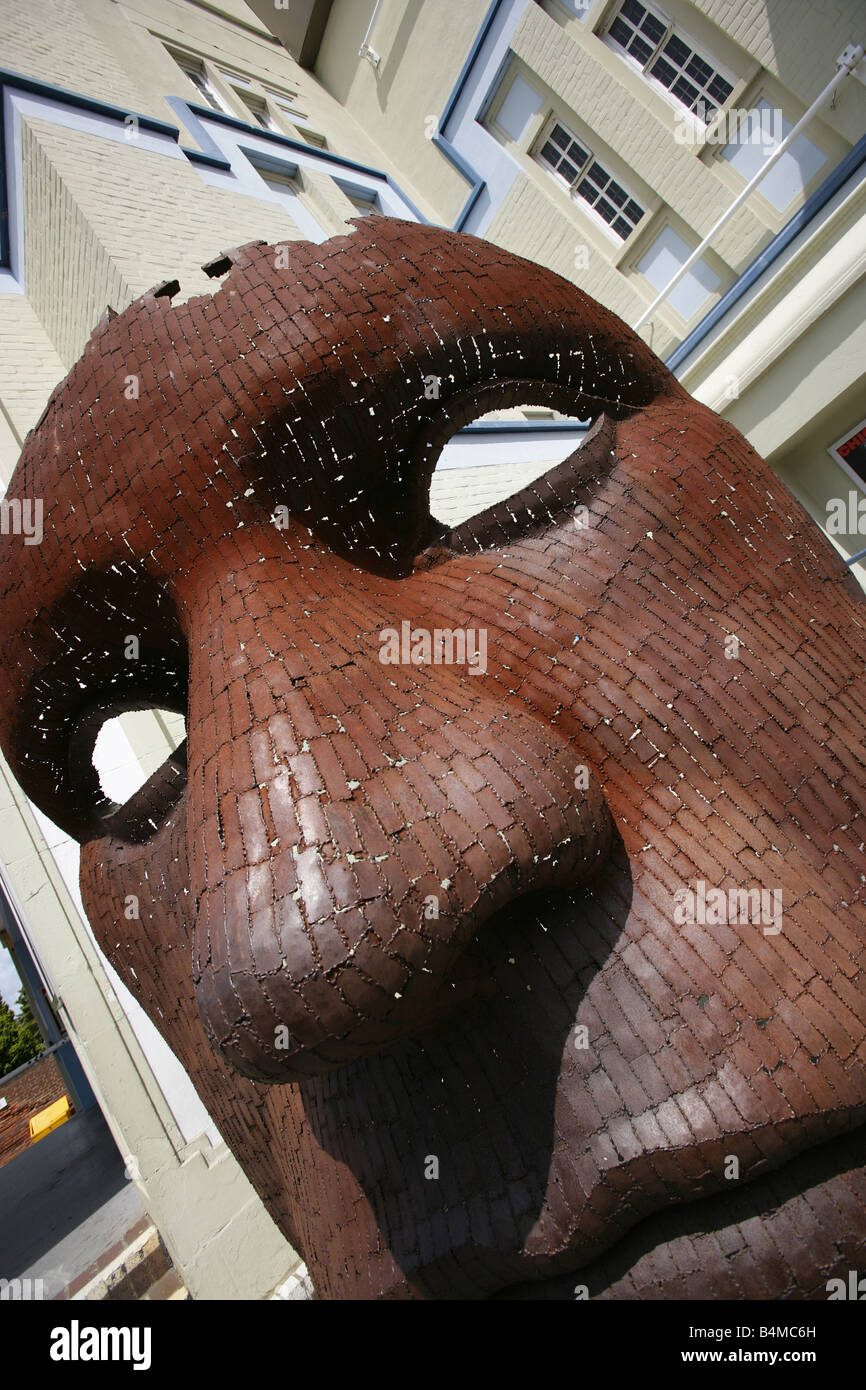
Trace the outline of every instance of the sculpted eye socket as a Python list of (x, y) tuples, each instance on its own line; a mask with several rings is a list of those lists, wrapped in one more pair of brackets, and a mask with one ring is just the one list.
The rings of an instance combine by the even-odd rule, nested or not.
[[(559, 383), (533, 379), (516, 378), (496, 381), (447, 396), (447, 382), (439, 383), (443, 397), (441, 407), (414, 443), (414, 457), (420, 476), (428, 481), (430, 518), (427, 547), (416, 557), (415, 569), (429, 567), (441, 552), (471, 553), (531, 534), (537, 528), (547, 526), (579, 502), (585, 502), (588, 490), (610, 469), (615, 421), (624, 411), (612, 403)], [(547, 460), (519, 471), (510, 469), (512, 484), (497, 496), (491, 484), (484, 485), (483, 467), (476, 470), (476, 479), (462, 479), (464, 499), (459, 498), (460, 489), (449, 477), (449, 450), (458, 447), (454, 442), (459, 431), (496, 411), (533, 408), (553, 412), (572, 427), (563, 433), (562, 462), (551, 462), (551, 446), (546, 444)], [(472, 506), (471, 487), (477, 481), (477, 504)]]
[(432, 516), (447, 526), (458, 526), (488, 509), (512, 499), (567, 459), (583, 444), (594, 423), (589, 417), (579, 420), (546, 406), (523, 402), (504, 419), (502, 410), (485, 412), (457, 430), (441, 449), (431, 481), (429, 505)]
[[(119, 560), (107, 568), (86, 569), (35, 619), (28, 633), (16, 710), (17, 775), (36, 805), (50, 804), (52, 820), (81, 844), (110, 835), (133, 842), (150, 837), (182, 792), (185, 755), (175, 747), (183, 738), (182, 722), (187, 708), (189, 657), (183, 626), (166, 582), (146, 572), (139, 562)], [(139, 730), (132, 742), (143, 749), (148, 786), (133, 792), (132, 781), (121, 787), (101, 782), (92, 756), (103, 725), (121, 715), (159, 731), (151, 711), (169, 712), (169, 736), (145, 738)], [(99, 744), (111, 746), (110, 727)]]

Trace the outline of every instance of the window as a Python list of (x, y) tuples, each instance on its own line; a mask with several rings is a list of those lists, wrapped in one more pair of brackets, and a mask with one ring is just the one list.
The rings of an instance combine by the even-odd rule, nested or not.
[(307, 113), (294, 104), (298, 98), (297, 93), (278, 94), (269, 88), (264, 88), (267, 98), (270, 128), (282, 134), (282, 128), (277, 120), (272, 119), (274, 111), (293, 127), (293, 134), (302, 138), (305, 143), (320, 149), (327, 149), (327, 141), (324, 135), (310, 127)]
[(238, 74), (220, 69), (219, 76), (226, 83), (236, 102), (243, 111), (246, 118), (252, 120), (266, 130), (275, 130), (276, 126), (270, 114), (264, 94), (256, 90), (250, 82)]
[(264, 98), (251, 91), (235, 89), (240, 100), (249, 112), (254, 120), (264, 129), (271, 130), (275, 127), (267, 109), (267, 105)]
[(610, 36), (643, 67), (656, 52), (669, 27), (667, 21), (635, 0), (626, 0), (609, 29)]
[(846, 471), (851, 476), (866, 488), (866, 418), (847, 430), (846, 434), (828, 447), (828, 452)]
[(291, 173), (282, 172), (277, 169), (261, 168), (255, 165), (260, 176), (268, 187), (273, 191), (282, 195), (288, 195), (292, 197), (300, 197), (302, 189), (296, 175)]
[(533, 117), (541, 106), (541, 98), (523, 78), (517, 75), (513, 79), (495, 118), (495, 123), (506, 136), (516, 142), (521, 142)]
[(276, 167), (262, 166), (254, 163), (257, 172), (269, 190), (277, 196), (295, 225), (306, 239), (320, 243), (328, 235), (320, 221), (316, 206), (310, 199), (304, 186), (302, 171), (295, 168), (290, 172)]
[[(251, 80), (237, 72), (221, 69), (193, 54), (174, 50), (166, 46), (166, 51), (211, 108), (234, 117), (240, 117), (278, 134), (285, 134), (279, 116), (292, 123), (299, 121), (306, 124), (307, 115), (296, 106), (298, 93), (288, 89), (280, 91)], [(306, 142), (320, 148), (326, 148), (326, 138), (317, 132), (305, 129), (302, 134)]]
[(313, 130), (305, 125), (299, 125), (298, 129), (304, 143), (320, 149), (327, 149), (327, 140), (325, 136), (319, 132)]
[(712, 66), (674, 33), (667, 40), (661, 52), (648, 70), (648, 74), (665, 86), (684, 105), (708, 124), (733, 91), (733, 85), (725, 80)]
[[(253, 120), (263, 128), (280, 134), (284, 132), (279, 116), (292, 123), (306, 120), (306, 114), (295, 106), (296, 93), (290, 92), (279, 93), (273, 89), (251, 82), (237, 74), (222, 70), (219, 75), (228, 85), (236, 99)], [(324, 145), (324, 137), (309, 142)]]
[(290, 121), (306, 119), (306, 113), (296, 105), (298, 94), (294, 92), (281, 93), (269, 88), (263, 88), (270, 101), (279, 108), (281, 113)]
[[(637, 263), (636, 268), (656, 291), (661, 292), (692, 253), (693, 249), (668, 224)], [(704, 305), (721, 284), (720, 277), (700, 258), (667, 297), (665, 302), (677, 311), (688, 322)]]
[(733, 86), (709, 60), (701, 54), (657, 11), (637, 0), (625, 0), (608, 30), (609, 38), (640, 65), (645, 75), (660, 83), (669, 93), (708, 125), (733, 92)]
[(206, 72), (204, 62), (192, 56), (174, 52), (168, 49), (169, 55), (187, 78), (196, 88), (204, 100), (211, 108), (223, 112), (227, 111), (227, 105), (221, 98), (212, 84)]
[(380, 211), (378, 203), (378, 195), (374, 192), (367, 193), (344, 189), (345, 193), (354, 207), (357, 215), (364, 216), (376, 214)]
[[(747, 182), (755, 175), (779, 143), (786, 138), (792, 127), (779, 108), (774, 108), (762, 98), (751, 110), (747, 121), (740, 120), (736, 134), (722, 152), (722, 156)], [(827, 155), (802, 134), (780, 158), (757, 187), (756, 192), (768, 200), (780, 214), (796, 196), (803, 194), (807, 185), (827, 160)]]
[(590, 155), (576, 140), (571, 138), (565, 128), (556, 122), (551, 130), (549, 138), (541, 150), (541, 158), (571, 186), (577, 178), (579, 173), (585, 167)]
[(617, 236), (624, 240), (629, 236), (643, 216), (645, 210), (627, 191), (594, 157), (592, 153), (560, 123), (555, 120), (537, 158), (567, 183), (573, 196), (578, 196), (588, 203)]

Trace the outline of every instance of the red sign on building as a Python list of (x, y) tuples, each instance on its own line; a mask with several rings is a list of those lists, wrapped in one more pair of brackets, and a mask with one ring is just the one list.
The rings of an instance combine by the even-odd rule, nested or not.
[(828, 448), (828, 452), (866, 487), (866, 419), (864, 419)]

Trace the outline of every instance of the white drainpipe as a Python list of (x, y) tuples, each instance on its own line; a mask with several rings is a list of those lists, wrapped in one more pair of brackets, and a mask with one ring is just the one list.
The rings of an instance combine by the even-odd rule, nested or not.
[(779, 145), (775, 148), (762, 167), (746, 185), (705, 237), (633, 326), (637, 330), (646, 322), (684, 276), (697, 261), (718, 232), (732, 217), (785, 151), (789, 148), (816, 113), (855, 69), (865, 56), (863, 46), (850, 44), (836, 61), (839, 65), (833, 78)]
[(378, 68), (380, 60), (380, 55), (369, 45), (369, 40), (374, 27), (377, 15), (381, 4), (381, 0), (376, 0), (364, 39), (358, 52), (358, 56), (364, 58), (371, 63), (374, 68)]

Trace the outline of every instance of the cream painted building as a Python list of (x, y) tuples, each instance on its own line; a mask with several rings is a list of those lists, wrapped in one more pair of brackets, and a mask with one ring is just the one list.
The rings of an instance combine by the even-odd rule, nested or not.
[[(369, 210), (464, 229), (552, 267), (636, 325), (651, 310), (641, 332), (693, 393), (738, 424), (823, 527), (845, 513), (832, 539), (847, 558), (866, 548), (866, 466), (854, 440), (866, 416), (866, 95), (855, 45), (866, 43), (866, 14), (859, 0), (492, 0), (254, 0), (0, 0), (4, 220), (0, 264), (0, 475), (7, 484), (23, 441), (108, 304), (119, 310), (156, 283), (177, 279), (181, 300), (213, 287), (200, 266), (244, 240), (326, 239)], [(223, 1142), (182, 1068), (100, 954), (82, 914), (77, 888), (77, 847), (29, 805), (0, 762), (0, 877), (46, 986), (145, 1200), (193, 1297), (255, 1298), (303, 1293), (302, 1270)], [(581, 429), (528, 400), (524, 411), (465, 430), (446, 448), (433, 482), (433, 513), (452, 523), (513, 492), (581, 443)], [(105, 787), (117, 801), (131, 794), (183, 738), (183, 719), (159, 713), (128, 715), (104, 728), (94, 755)], [(831, 81), (845, 52), (849, 60), (839, 84), (664, 299), (653, 303)], [(866, 564), (851, 567), (866, 585)]]

